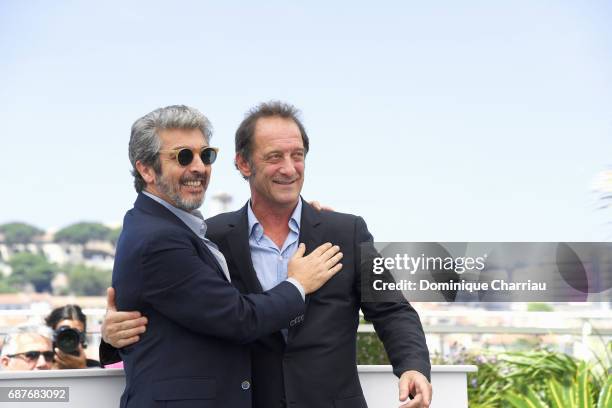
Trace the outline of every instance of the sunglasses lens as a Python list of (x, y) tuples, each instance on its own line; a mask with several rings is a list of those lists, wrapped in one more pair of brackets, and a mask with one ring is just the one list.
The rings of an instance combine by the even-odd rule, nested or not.
[(192, 162), (193, 158), (193, 152), (189, 149), (183, 149), (178, 152), (177, 157), (178, 163), (182, 166), (186, 166), (190, 164)]
[(217, 156), (217, 152), (212, 148), (206, 148), (204, 149), (203, 149), (200, 155), (203, 163), (209, 165), (209, 164), (213, 164), (215, 161)]
[(37, 351), (31, 351), (29, 352), (25, 352), (24, 355), (26, 359), (30, 361), (37, 361), (41, 353)]
[(48, 352), (43, 352), (43, 355), (45, 359), (47, 362), (51, 362), (54, 361), (54, 352), (52, 351), (46, 351)]

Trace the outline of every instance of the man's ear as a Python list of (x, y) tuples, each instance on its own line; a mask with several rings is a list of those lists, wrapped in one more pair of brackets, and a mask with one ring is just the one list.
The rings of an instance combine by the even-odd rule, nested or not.
[(0, 367), (4, 369), (6, 369), (10, 360), (7, 356), (3, 356), (1, 357), (0, 358)]
[(235, 164), (238, 169), (244, 177), (249, 177), (253, 174), (252, 173), (251, 167), (246, 159), (239, 153), (237, 153), (235, 157)]
[(155, 184), (154, 183), (156, 179), (156, 174), (152, 166), (150, 166), (143, 164), (140, 160), (136, 162), (136, 168), (139, 173), (146, 183), (147, 185), (151, 184)]

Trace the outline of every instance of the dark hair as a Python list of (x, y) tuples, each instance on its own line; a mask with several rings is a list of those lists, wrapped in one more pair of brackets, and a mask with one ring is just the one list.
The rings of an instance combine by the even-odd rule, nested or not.
[(303, 142), (305, 153), (309, 151), (309, 139), (305, 129), (299, 118), (300, 114), (299, 110), (291, 104), (279, 101), (271, 101), (262, 103), (248, 111), (244, 119), (239, 126), (235, 135), (235, 152), (240, 155), (250, 164), (252, 163), (251, 158), (253, 139), (257, 120), (261, 118), (278, 117), (291, 120), (298, 126)]
[(63, 320), (77, 320), (83, 322), (84, 331), (86, 331), (86, 316), (78, 305), (73, 305), (69, 304), (62, 307), (55, 308), (45, 319), (46, 324), (52, 329), (55, 330), (58, 323)]

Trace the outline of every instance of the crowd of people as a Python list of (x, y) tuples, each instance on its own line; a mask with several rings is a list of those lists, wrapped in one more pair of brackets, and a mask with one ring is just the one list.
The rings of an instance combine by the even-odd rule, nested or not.
[(88, 359), (85, 353), (87, 346), (87, 318), (78, 305), (68, 305), (54, 309), (46, 318), (45, 325), (30, 325), (17, 327), (6, 335), (1, 345), (0, 358), (0, 369), (10, 371), (66, 369), (79, 369), (100, 367), (100, 363), (96, 360)]

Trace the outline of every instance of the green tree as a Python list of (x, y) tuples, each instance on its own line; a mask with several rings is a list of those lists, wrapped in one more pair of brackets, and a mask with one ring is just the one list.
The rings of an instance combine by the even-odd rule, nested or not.
[(22, 288), (30, 282), (37, 292), (51, 292), (51, 283), (57, 271), (56, 266), (48, 261), (44, 256), (27, 253), (18, 253), (12, 257), (8, 263), (12, 270), (12, 272), (8, 279), (9, 285)]
[(69, 281), (70, 292), (76, 295), (87, 296), (101, 296), (105, 295), (106, 290), (111, 284), (112, 271), (108, 270), (103, 270), (86, 266), (86, 265), (79, 264), (68, 267), (67, 274)]
[(19, 291), (9, 283), (9, 279), (6, 277), (1, 273), (0, 274), (0, 293), (15, 293)]
[(40, 235), (44, 233), (44, 231), (34, 226), (24, 223), (16, 222), (0, 225), (0, 233), (4, 235), (4, 239), (5, 243), (10, 244), (27, 243), (32, 242), (33, 238)]
[(56, 242), (65, 242), (77, 244), (83, 244), (93, 240), (107, 240), (111, 231), (111, 229), (99, 223), (89, 222), (81, 222), (79, 223), (75, 223), (60, 230), (56, 233), (54, 238)]

